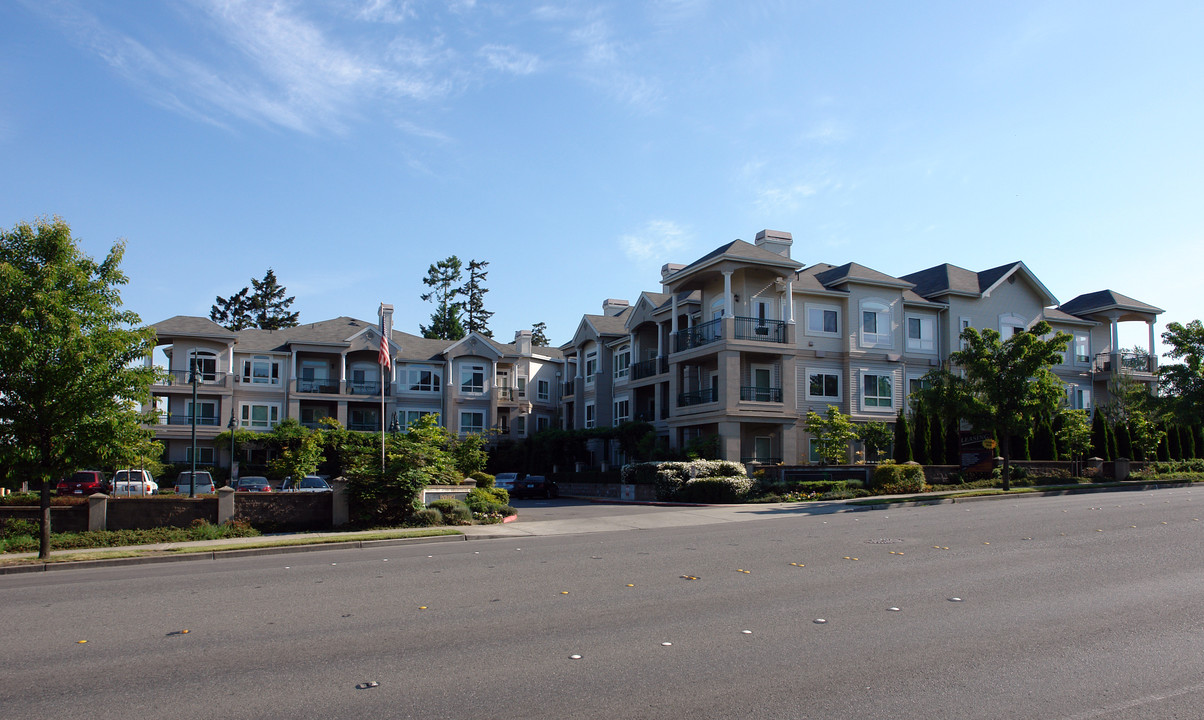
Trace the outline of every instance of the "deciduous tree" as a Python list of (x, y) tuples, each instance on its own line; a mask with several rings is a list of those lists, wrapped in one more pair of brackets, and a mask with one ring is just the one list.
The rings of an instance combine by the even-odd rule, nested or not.
[(826, 464), (842, 464), (848, 461), (849, 442), (857, 436), (849, 416), (841, 413), (835, 405), (828, 405), (825, 418), (810, 410), (805, 417), (805, 430), (812, 435), (812, 441), (819, 455)]
[(67, 223), (57, 217), (19, 225), (0, 232), (0, 450), (5, 464), (42, 483), (41, 498), (42, 519), (40, 557), (50, 556), (50, 490), (55, 479), (83, 466), (112, 466), (124, 460), (126, 444), (143, 436), (136, 404), (146, 400), (156, 372), (141, 362), (154, 348), (154, 333), (133, 312), (121, 310), (119, 287), (128, 281), (119, 268), (125, 245), (118, 241), (100, 263), (80, 251)]

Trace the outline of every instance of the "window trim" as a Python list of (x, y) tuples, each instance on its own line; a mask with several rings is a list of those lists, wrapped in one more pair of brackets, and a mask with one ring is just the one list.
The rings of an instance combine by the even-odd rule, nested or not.
[[(239, 402), (239, 428), (270, 430), (281, 422), (281, 404), (273, 402), (251, 402)], [(256, 426), (252, 408), (263, 407), (268, 409), (266, 424)]]
[[(482, 410), (461, 410), (459, 414), (457, 429), (459, 435), (476, 434), (480, 434), (484, 432), (486, 419), (486, 413)], [(465, 418), (470, 415), (480, 415), (480, 425), (465, 425)]]
[[(840, 338), (841, 315), (839, 306), (804, 302), (805, 335), (813, 337), (821, 337)], [(811, 312), (814, 310), (820, 312), (821, 327), (823, 326), (824, 317), (823, 313), (830, 312), (834, 313), (835, 317), (835, 331), (830, 332), (822, 329), (813, 329), (811, 321)]]
[[(405, 364), (404, 369), (404, 381), (399, 382), (405, 392), (428, 393), (434, 393), (441, 392), (442, 384), (441, 374), (436, 366), (424, 364)], [(423, 382), (423, 374), (428, 376), (427, 381)], [(399, 368), (397, 373), (401, 374), (403, 369)]]
[[(1001, 341), (1005, 341), (1017, 334), (1026, 330), (1028, 326), (1028, 321), (1022, 316), (1012, 313), (999, 314), (999, 331)], [(1008, 333), (1007, 328), (1014, 328), (1013, 332)]]
[[(880, 298), (867, 298), (859, 301), (859, 336), (860, 346), (864, 348), (893, 348), (893, 310), (890, 303)], [(872, 312), (875, 316), (875, 330), (872, 334), (866, 330), (865, 315)]]
[(615, 380), (625, 380), (629, 377), (631, 362), (631, 348), (630, 344), (624, 344), (614, 351), (612, 360), (613, 366), (613, 376)]
[[(629, 396), (625, 395), (614, 398), (613, 403), (613, 424), (617, 425), (621, 423), (630, 421), (631, 417), (631, 402)], [(626, 413), (620, 413), (620, 404), (626, 405)]]
[[(916, 314), (906, 314), (905, 319), (906, 350), (911, 353), (937, 354), (936, 339), (936, 318), (930, 315)], [(912, 320), (918, 323), (920, 334), (920, 338), (911, 338)], [(925, 338), (925, 328), (929, 332)]]
[(546, 402), (550, 400), (550, 381), (543, 379), (537, 379), (536, 383), (537, 391), (536, 399), (539, 401)]
[[(485, 393), (487, 388), (486, 384), (487, 370), (486, 365), (475, 363), (461, 363), (459, 367), (460, 371), (460, 381), (458, 386), (460, 395), (481, 395)], [(475, 375), (480, 374), (480, 383), (466, 384), (465, 379), (466, 374), (472, 376), (469, 380), (476, 380)]]
[(584, 426), (587, 428), (593, 428), (597, 426), (597, 412), (596, 403), (593, 401), (587, 401), (584, 405)]
[[(843, 400), (843, 383), (841, 381), (842, 372), (837, 368), (818, 367), (814, 368), (809, 367), (805, 369), (805, 396), (808, 401), (819, 401), (838, 402)], [(833, 376), (836, 380), (836, 395), (832, 396), (824, 395), (813, 395), (811, 392), (811, 381), (812, 375), (816, 375)]]
[[(1089, 332), (1081, 331), (1075, 331), (1070, 350), (1073, 355), (1075, 365), (1089, 365), (1091, 362), (1091, 338)], [(1085, 353), (1081, 356), (1078, 351), (1080, 338), (1085, 348)]]
[[(267, 355), (255, 355), (243, 359), (242, 364), (241, 382), (250, 385), (260, 385), (277, 386), (281, 385), (280, 372), (280, 360)], [(267, 364), (268, 372), (264, 379), (259, 379), (255, 372), (256, 364)]]
[[(893, 371), (886, 371), (863, 369), (859, 371), (859, 383), (860, 405), (863, 412), (882, 412), (887, 411), (894, 412), (895, 408), (894, 404), (896, 385)], [(889, 394), (884, 398), (889, 402), (884, 406), (881, 402), (884, 396), (880, 395), (867, 396), (866, 391), (866, 380), (870, 377), (879, 378), (875, 383), (875, 389), (880, 392), (882, 378), (886, 378), (890, 384)], [(871, 397), (878, 400), (878, 404), (870, 404)]]

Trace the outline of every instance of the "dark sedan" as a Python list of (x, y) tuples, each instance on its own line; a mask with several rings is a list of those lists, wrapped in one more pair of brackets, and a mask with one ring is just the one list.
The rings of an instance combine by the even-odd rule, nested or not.
[(541, 475), (528, 475), (519, 480), (515, 480), (513, 488), (510, 492), (510, 497), (514, 498), (525, 497), (533, 497), (554, 498), (559, 496), (559, 489), (555, 482)]

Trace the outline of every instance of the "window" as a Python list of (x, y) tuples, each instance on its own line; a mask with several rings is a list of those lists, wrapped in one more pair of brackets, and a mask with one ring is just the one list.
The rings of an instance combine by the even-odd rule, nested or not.
[(363, 431), (381, 431), (381, 424), (379, 410), (376, 408), (350, 408), (348, 411), (348, 429)]
[(550, 383), (546, 380), (537, 380), (537, 399), (541, 401), (548, 401), (550, 398)]
[[(216, 382), (216, 364), (217, 360), (216, 356), (213, 352), (193, 350), (190, 354), (190, 366), (194, 361), (198, 376), (198, 380), (202, 382)], [(191, 371), (191, 365), (189, 369)]]
[(812, 463), (820, 463), (822, 459), (819, 452), (818, 443), (815, 438), (808, 438), (808, 461)]
[(891, 408), (893, 404), (893, 387), (892, 376), (889, 374), (867, 373), (862, 374), (863, 398), (863, 408)]
[[(197, 465), (214, 465), (215, 459), (214, 447), (197, 447)], [(192, 460), (192, 446), (186, 446), (185, 461), (190, 464)], [(200, 481), (198, 478), (198, 488)]]
[(907, 351), (930, 353), (935, 352), (935, 322), (933, 317), (909, 316), (907, 320)]
[(771, 320), (773, 315), (772, 310), (772, 301), (764, 298), (754, 298), (754, 317), (762, 324), (767, 320)]
[(323, 418), (329, 417), (329, 412), (328, 408), (319, 406), (320, 407), (304, 407), (300, 408), (300, 422), (303, 426), (310, 427), (318, 427)]
[(280, 384), (280, 363), (267, 356), (257, 356), (243, 361), (242, 383), (277, 385)]
[(521, 437), (526, 435), (526, 416), (520, 416), (516, 417), (513, 426), (515, 434)]
[(614, 369), (613, 373), (616, 380), (628, 378), (629, 370), (631, 362), (631, 351), (629, 345), (623, 345), (614, 352)]
[(542, 416), (536, 416), (536, 432), (540, 432), (546, 430), (550, 427), (550, 421), (548, 417)]
[(516, 389), (517, 397), (522, 398), (526, 398), (527, 377), (523, 376), (518, 376), (516, 379)]
[(908, 391), (909, 395), (928, 388), (931, 384), (930, 382), (922, 377), (912, 377), (908, 379)]
[(833, 306), (807, 304), (805, 308), (806, 318), (806, 335), (821, 336), (838, 337), (839, 333), (839, 309)]
[(1084, 332), (1076, 332), (1074, 335), (1073, 347), (1075, 363), (1082, 364), (1086, 364), (1090, 362), (1090, 354), (1089, 335)]
[(807, 399), (839, 400), (841, 396), (839, 378), (839, 374), (833, 371), (823, 370), (808, 370)]
[(418, 365), (410, 365), (405, 368), (404, 382), (409, 391), (420, 392), (439, 392), (441, 388), (441, 377), (437, 370), (430, 366)]
[(770, 437), (766, 436), (756, 436), (754, 439), (754, 460), (760, 462), (766, 462), (772, 460), (772, 442)]
[(626, 422), (630, 419), (630, 402), (628, 398), (624, 397), (616, 400), (614, 403), (614, 419), (613, 421), (615, 425)]
[(960, 340), (961, 334), (963, 332), (971, 327), (971, 319), (967, 317), (961, 317), (959, 320), (959, 346), (962, 350), (966, 349), (966, 344), (964, 340)]
[(1077, 385), (1072, 385), (1067, 388), (1068, 396), (1068, 401), (1072, 409), (1078, 409), (1090, 411), (1092, 409), (1091, 398), (1091, 390)]
[(260, 429), (268, 429), (276, 426), (279, 422), (279, 405), (273, 404), (242, 403), (240, 411), (241, 415), (240, 426), (245, 428)]
[(593, 350), (586, 353), (585, 368), (585, 380), (587, 385), (592, 385), (594, 382), (594, 376), (597, 372), (598, 368), (597, 351)]
[[(204, 426), (213, 426), (218, 425), (216, 407), (216, 403), (212, 401), (198, 401), (196, 404), (196, 424)], [(187, 401), (185, 411), (185, 424), (191, 424), (193, 416), (193, 402)]]
[(1027, 326), (1027, 322), (1023, 317), (1013, 314), (1000, 315), (1000, 324), (999, 331), (1001, 335), (1001, 340), (1005, 341), (1009, 338), (1024, 331)]
[(410, 425), (423, 416), (432, 415), (438, 415), (438, 411), (428, 410), (397, 410), (397, 419), (399, 424), (402, 429), (408, 429)]
[(592, 428), (596, 426), (596, 407), (594, 403), (590, 402), (585, 404), (585, 428)]
[(711, 320), (720, 320), (725, 314), (725, 300), (723, 296), (715, 298), (711, 305)]
[(459, 434), (476, 433), (478, 434), (484, 431), (485, 424), (484, 413), (479, 411), (463, 411), (460, 413)]
[(467, 364), (461, 366), (461, 379), (460, 381), (462, 393), (484, 393), (484, 388), (485, 366), (476, 364)]
[(889, 306), (884, 302), (876, 300), (868, 300), (861, 303), (862, 324), (861, 333), (861, 343), (863, 347), (889, 347), (891, 343), (891, 322)]

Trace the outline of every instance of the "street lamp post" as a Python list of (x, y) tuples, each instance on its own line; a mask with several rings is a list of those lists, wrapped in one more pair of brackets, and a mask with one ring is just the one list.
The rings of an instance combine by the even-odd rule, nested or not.
[(190, 381), (192, 388), (192, 402), (190, 415), (191, 433), (191, 471), (189, 493), (189, 498), (195, 498), (197, 454), (196, 429), (198, 397), (198, 386), (197, 359), (194, 354), (190, 359)]
[(231, 415), (228, 424), (228, 429), (230, 433), (230, 453), (231, 457), (230, 476), (227, 486), (232, 486), (237, 478), (236, 441), (235, 433), (237, 425), (234, 411), (231, 409)]

